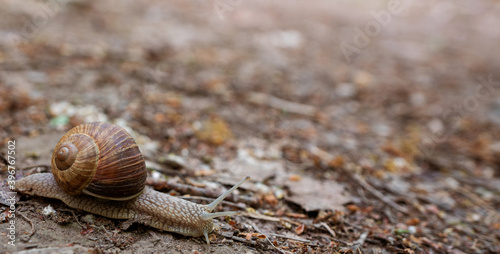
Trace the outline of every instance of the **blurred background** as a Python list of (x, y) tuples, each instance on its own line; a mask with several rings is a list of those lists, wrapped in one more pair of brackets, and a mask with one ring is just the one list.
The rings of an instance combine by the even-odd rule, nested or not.
[[(9, 140), (18, 139), (19, 168), (48, 163), (52, 149), (65, 131), (80, 123), (91, 121), (108, 121), (121, 125), (134, 135), (149, 163), (149, 168), (172, 176), (172, 160), (177, 161), (174, 175), (199, 176), (231, 185), (248, 173), (253, 179), (252, 192), (271, 195), (276, 202), (265, 199), (263, 207), (272, 211), (304, 212), (310, 218), (316, 218), (318, 211), (341, 211), (347, 216), (365, 214), (368, 207), (378, 216), (362, 215), (386, 223), (388, 232), (417, 225), (420, 235), (439, 246), (412, 239), (418, 248), (453, 249), (465, 252), (498, 250), (498, 231), (500, 146), (500, 53), (497, 49), (500, 38), (500, 2), (492, 0), (476, 1), (325, 1), (253, 1), (231, 0), (192, 1), (26, 1), (2, 0), (0, 14), (0, 141), (4, 146)], [(354, 180), (360, 178), (412, 212), (387, 215), (385, 205)], [(369, 235), (369, 245), (407, 247), (398, 236), (395, 243), (379, 241)], [(474, 243), (472, 235), (460, 234), (463, 230), (491, 236)], [(338, 235), (346, 241), (357, 239), (362, 230)], [(457, 223), (464, 223), (465, 227), (439, 236), (446, 228), (454, 228)], [(325, 219), (335, 231), (339, 223)], [(125, 249), (131, 251), (139, 245), (129, 244)], [(329, 242), (319, 241), (319, 246), (327, 248)], [(420, 218), (421, 222), (408, 222), (409, 218)], [(345, 170), (358, 177), (346, 177)], [(356, 219), (351, 223), (367, 226)], [(39, 239), (40, 246), (51, 246)]]

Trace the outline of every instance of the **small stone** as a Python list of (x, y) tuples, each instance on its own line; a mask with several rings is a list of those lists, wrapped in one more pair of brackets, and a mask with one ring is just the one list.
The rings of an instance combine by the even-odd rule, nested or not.
[(410, 234), (415, 234), (416, 232), (417, 231), (415, 226), (410, 226), (409, 225), (408, 230)]
[(48, 205), (48, 206), (44, 208), (43, 207), (42, 214), (46, 216), (51, 215), (55, 215), (57, 213), (56, 210), (55, 210), (50, 206), (52, 205)]
[(95, 224), (95, 216), (91, 214), (88, 214), (86, 215), (82, 217), (81, 216), (81, 221), (87, 224), (91, 224), (91, 225)]
[(354, 96), (357, 92), (356, 88), (353, 84), (349, 83), (342, 83), (337, 86), (335, 90), (336, 95), (337, 95), (340, 97), (346, 98)]

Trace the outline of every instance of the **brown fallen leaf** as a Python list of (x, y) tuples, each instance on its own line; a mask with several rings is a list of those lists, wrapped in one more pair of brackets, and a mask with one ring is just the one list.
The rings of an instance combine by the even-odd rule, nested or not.
[(296, 174), (292, 174), (289, 178), (290, 181), (299, 181), (301, 180), (301, 176)]
[(334, 159), (328, 162), (328, 166), (335, 168), (339, 168), (343, 166), (344, 165), (344, 161), (345, 161), (343, 156), (336, 156)]
[(304, 224), (303, 224), (299, 225), (299, 226), (295, 228), (295, 232), (298, 236), (299, 235), (303, 233), (305, 229), (306, 228)]
[(285, 199), (300, 205), (305, 211), (330, 210), (336, 210), (345, 211), (343, 204), (347, 203), (351, 201), (351, 196), (344, 190), (344, 186), (334, 181), (326, 181), (318, 180), (304, 175), (300, 181), (284, 183), (289, 187), (291, 194)]
[(264, 200), (268, 203), (274, 206), (278, 204), (278, 200), (275, 196), (275, 195), (271, 193), (264, 195)]
[(90, 226), (89, 226), (86, 228), (81, 230), (80, 234), (82, 235), (86, 235), (92, 233), (94, 230), (94, 228)]
[(248, 240), (250, 240), (252, 238), (252, 234), (250, 233), (246, 233), (245, 239)]
[(412, 225), (414, 226), (419, 224), (420, 222), (419, 218), (410, 218), (406, 220), (406, 224), (408, 225)]
[(262, 234), (259, 234), (255, 236), (259, 239), (266, 239), (267, 238), (266, 235)]
[(294, 213), (286, 213), (286, 216), (294, 218), (308, 218), (308, 216), (304, 214)]
[(354, 213), (360, 210), (360, 209), (357, 205), (351, 204), (349, 205), (346, 206), (346, 207), (350, 212)]

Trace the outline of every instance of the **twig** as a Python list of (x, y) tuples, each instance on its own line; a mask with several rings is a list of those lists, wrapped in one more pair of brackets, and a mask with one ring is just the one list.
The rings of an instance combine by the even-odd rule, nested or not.
[(194, 172), (195, 171), (192, 167), (187, 164), (185, 160), (181, 157), (173, 154), (169, 154), (165, 157), (164, 157), (162, 162), (160, 163), (168, 166), (172, 169), (185, 169), (190, 172)]
[(500, 186), (496, 186), (494, 182), (492, 181), (488, 181), (488, 179), (480, 178), (453, 178), (462, 184), (463, 185), (480, 186), (478, 187), (486, 188), (490, 190), (495, 190), (500, 191)]
[[(404, 207), (400, 206), (385, 196), (380, 192), (373, 187), (358, 175), (351, 172), (350, 168), (354, 167), (355, 165), (349, 164), (345, 167), (341, 167), (342, 171), (343, 171), (352, 179), (358, 183), (359, 185), (372, 194), (377, 198), (386, 204), (399, 211), (405, 214), (408, 214), (408, 210)], [(316, 147), (312, 147), (308, 150), (313, 154), (318, 156), (325, 162), (330, 162), (333, 158), (329, 153), (320, 148)]]
[(346, 246), (351, 246), (352, 244), (348, 242), (344, 241), (340, 239), (334, 239), (332, 240), (340, 243)]
[[(95, 225), (91, 225), (91, 227), (96, 228), (100, 229), (98, 228), (100, 228), (104, 230), (105, 234), (106, 237), (108, 241), (113, 242), (111, 243), (116, 242), (112, 240), (111, 237), (113, 234), (112, 234), (107, 230), (106, 229), (104, 226), (104, 225), (97, 226)], [(110, 234), (111, 236), (109, 236)]]
[(473, 202), (482, 207), (490, 212), (494, 214), (500, 215), (500, 213), (497, 211), (485, 201), (475, 194), (467, 189), (463, 187), (458, 187), (452, 190), (454, 190), (455, 191), (470, 199)]
[(280, 110), (301, 115), (309, 116), (313, 116), (317, 115), (318, 111), (314, 106), (288, 101), (266, 94), (262, 93), (253, 92), (249, 94), (247, 101), (260, 105), (264, 105)]
[(391, 211), (390, 209), (386, 208), (387, 209), (383, 209), (383, 211), (384, 215), (388, 218), (390, 222), (394, 224), (397, 223), (396, 217), (395, 219), (394, 216)]
[(63, 208), (59, 208), (61, 209), (57, 209), (61, 212), (70, 212), (74, 218), (77, 223), (82, 229), (86, 227), (82, 224), (80, 222), (75, 212), (74, 211), (74, 210)]
[(408, 214), (408, 210), (404, 207), (400, 206), (380, 192), (374, 188), (368, 183), (358, 175), (352, 173), (347, 170), (343, 170), (354, 180), (362, 187), (384, 203), (401, 212), (405, 214)]
[(292, 240), (306, 243), (310, 243), (312, 241), (303, 239), (288, 236), (272, 233), (268, 234), (275, 237), (278, 237)]
[(247, 220), (247, 223), (251, 225), (254, 229), (255, 230), (259, 233), (265, 236), (268, 243), (275, 249), (281, 253), (289, 253), (285, 251), (283, 250), (282, 250), (276, 246), (270, 241), (269, 237), (258, 228), (255, 223), (254, 224), (251, 220)]
[(253, 221), (247, 219), (246, 222), (251, 225), (254, 229), (254, 230), (263, 235), (267, 235), (265, 233), (264, 234)]
[(299, 226), (303, 223), (301, 223), (294, 221), (293, 221), (289, 219), (283, 218), (279, 220), (281, 221), (288, 222), (288, 223), (298, 226)]
[(36, 231), (33, 221), (27, 218), (22, 212), (18, 211), (18, 213), (22, 218), (30, 223), (31, 227), (31, 231), (27, 236), (26, 242), (27, 240), (28, 242), (31, 237), (35, 232)]
[(336, 235), (335, 231), (332, 230), (331, 227), (330, 227), (324, 222), (320, 222), (319, 224), (327, 229), (327, 230), (335, 239)]
[[(408, 211), (405, 207), (400, 206), (385, 196), (380, 192), (373, 187), (358, 175), (351, 172), (350, 168), (354, 167), (355, 165), (350, 164), (345, 167), (341, 167), (342, 170), (362, 187), (384, 203), (401, 212), (408, 215)], [(333, 158), (329, 153), (320, 148), (316, 147), (312, 147), (308, 149), (312, 154), (316, 155), (321, 158), (325, 162), (330, 162)]]
[[(398, 195), (408, 203), (412, 205), (415, 209), (415, 211), (417, 211), (423, 214), (425, 214), (425, 209), (419, 203), (417, 199), (420, 198), (418, 194), (413, 193), (409, 192), (405, 193), (397, 192), (396, 191), (392, 189), (388, 189), (388, 191), (396, 195)], [(371, 185), (377, 187), (376, 185), (371, 182), (368, 183), (371, 184)]]
[(266, 220), (266, 221), (281, 222), (279, 221), (287, 222), (294, 225), (298, 226), (302, 224), (285, 218), (277, 218), (260, 214), (258, 213), (253, 213), (243, 212), (245, 213), (240, 213), (239, 215), (257, 219)]
[(264, 215), (257, 213), (253, 213), (245, 212), (240, 214), (243, 216), (244, 216), (252, 218), (264, 220), (269, 221), (277, 222), (281, 221), (281, 219), (269, 216)]
[(353, 245), (358, 246), (362, 246), (364, 243), (368, 235), (368, 232), (363, 232), (358, 239), (354, 243), (353, 241)]
[(238, 241), (252, 245), (255, 245), (256, 243), (256, 241), (252, 240), (248, 240), (244, 238), (236, 236), (232, 236), (231, 239), (237, 241)]

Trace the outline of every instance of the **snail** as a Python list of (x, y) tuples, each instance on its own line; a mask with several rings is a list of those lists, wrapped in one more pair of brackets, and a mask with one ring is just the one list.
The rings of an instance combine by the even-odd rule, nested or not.
[(28, 176), (16, 182), (16, 190), (22, 193), (61, 200), (70, 207), (114, 219), (127, 219), (133, 222), (137, 221), (149, 226), (166, 231), (178, 233), (183, 235), (197, 237), (204, 236), (208, 245), (210, 243), (208, 235), (214, 228), (213, 217), (236, 215), (236, 211), (220, 212), (211, 213), (223, 199), (250, 178), (245, 178), (208, 205), (198, 204), (144, 187), (147, 174), (144, 160), (137, 145), (131, 136), (122, 128), (112, 124), (100, 122), (85, 123), (75, 127), (66, 133), (57, 144), (52, 157), (52, 173), (37, 173)]

